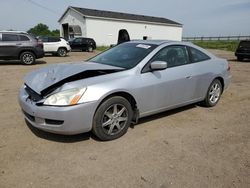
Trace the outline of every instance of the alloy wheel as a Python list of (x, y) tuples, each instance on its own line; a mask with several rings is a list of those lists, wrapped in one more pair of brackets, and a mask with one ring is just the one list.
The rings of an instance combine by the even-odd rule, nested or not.
[(63, 57), (66, 56), (66, 50), (61, 48), (61, 49), (58, 50), (58, 52), (59, 56)]
[(23, 63), (28, 64), (32, 64), (34, 60), (34, 58), (31, 54), (27, 53), (28, 54), (24, 54), (22, 58), (23, 59)]
[(214, 104), (219, 100), (221, 93), (221, 88), (219, 84), (215, 82), (211, 87), (209, 91), (209, 101), (213, 104)]
[(102, 127), (105, 133), (109, 135), (114, 135), (120, 133), (124, 128), (125, 127), (128, 120), (128, 111), (126, 107), (124, 105), (120, 104), (113, 104), (104, 112), (102, 120)]

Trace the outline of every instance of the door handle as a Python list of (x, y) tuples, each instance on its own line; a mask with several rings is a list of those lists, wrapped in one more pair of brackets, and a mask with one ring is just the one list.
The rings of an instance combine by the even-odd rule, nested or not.
[(191, 79), (192, 78), (191, 74), (190, 76), (187, 76), (186, 79)]
[(19, 43), (15, 44), (18, 45), (19, 45), (19, 46), (23, 44)]

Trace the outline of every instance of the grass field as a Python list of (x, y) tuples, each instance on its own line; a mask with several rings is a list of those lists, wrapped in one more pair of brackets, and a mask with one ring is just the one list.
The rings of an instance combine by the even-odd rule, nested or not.
[(239, 41), (232, 41), (224, 40), (226, 41), (220, 40), (222, 41), (191, 41), (195, 44), (203, 48), (212, 49), (218, 49), (230, 51), (235, 51), (239, 43)]
[[(203, 48), (210, 49), (219, 49), (223, 50), (232, 51), (234, 52), (238, 46), (239, 42), (240, 41), (226, 40), (221, 40), (213, 41), (215, 40), (208, 41), (202, 40), (204, 41), (199, 40), (201, 41), (195, 40), (197, 41), (189, 41)], [(97, 46), (97, 48), (96, 50), (100, 51), (104, 51), (111, 47), (105, 46)]]
[(100, 51), (104, 51), (108, 49), (109, 48), (111, 47), (107, 46), (97, 46), (96, 50)]

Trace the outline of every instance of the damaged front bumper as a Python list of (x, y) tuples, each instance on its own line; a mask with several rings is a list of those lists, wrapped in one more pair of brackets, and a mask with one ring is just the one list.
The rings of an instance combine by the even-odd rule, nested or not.
[(33, 126), (39, 129), (49, 132), (60, 134), (68, 135), (72, 135), (87, 132), (92, 129), (92, 122), (95, 111), (97, 104), (96, 102), (92, 102), (80, 104), (72, 106), (61, 107), (49, 106), (38, 106), (35, 102), (30, 99), (27, 93), (23, 87), (19, 93), (19, 102), (24, 114), (25, 119)]

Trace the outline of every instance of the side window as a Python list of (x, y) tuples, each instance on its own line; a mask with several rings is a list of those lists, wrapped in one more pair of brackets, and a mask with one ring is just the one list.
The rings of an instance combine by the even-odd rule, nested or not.
[(2, 34), (2, 41), (19, 41), (18, 35), (12, 34)]
[(188, 58), (187, 51), (185, 46), (170, 46), (163, 49), (156, 54), (151, 61), (164, 61), (168, 63), (168, 67), (173, 67), (188, 64)]
[(49, 42), (59, 42), (60, 40), (60, 38), (56, 37), (49, 37)]
[(203, 61), (210, 59), (210, 57), (204, 53), (199, 50), (195, 49), (196, 48), (189, 47), (190, 52), (191, 60), (193, 63)]
[(41, 37), (41, 40), (44, 42), (49, 42), (48, 37)]
[(89, 39), (87, 39), (83, 38), (82, 41), (84, 44), (89, 43)]
[(82, 41), (82, 39), (80, 38), (78, 38), (73, 41), (76, 43), (81, 43)]
[(20, 36), (20, 41), (30, 41), (30, 40), (27, 36), (21, 35)]

